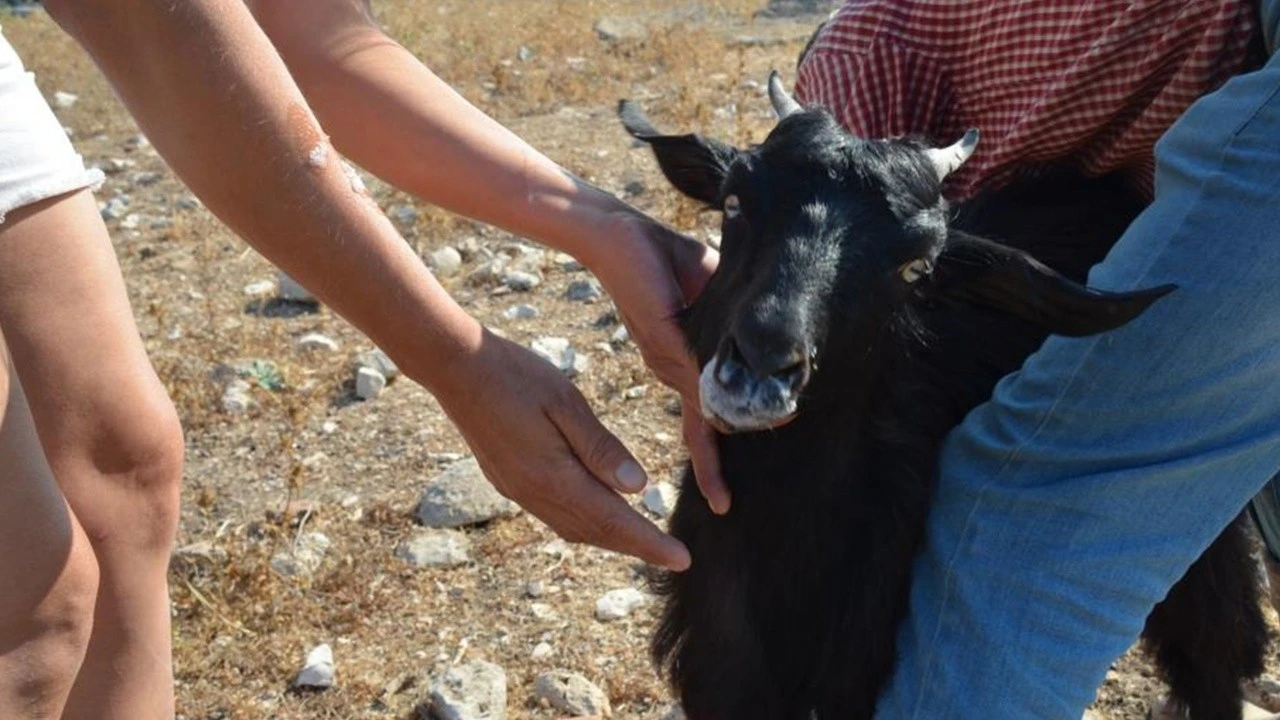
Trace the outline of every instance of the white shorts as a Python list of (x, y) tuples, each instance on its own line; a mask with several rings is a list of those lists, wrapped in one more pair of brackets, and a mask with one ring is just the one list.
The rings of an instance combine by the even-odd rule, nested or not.
[(9, 211), (52, 197), (86, 187), (96, 188), (104, 179), (100, 170), (85, 168), (82, 158), (76, 153), (62, 126), (35, 85), (33, 74), (26, 71), (15, 51), (0, 33), (0, 224)]

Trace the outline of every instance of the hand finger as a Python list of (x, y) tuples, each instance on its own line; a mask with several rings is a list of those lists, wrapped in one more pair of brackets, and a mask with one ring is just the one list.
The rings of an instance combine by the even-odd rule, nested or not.
[(564, 437), (572, 451), (582, 464), (596, 479), (621, 492), (635, 493), (644, 489), (648, 482), (648, 476), (639, 463), (616, 437), (600, 423), (583, 398), (575, 391), (563, 401), (548, 408), (548, 415)]
[[(648, 563), (676, 571), (683, 571), (689, 567), (691, 560), (688, 550), (681, 542), (666, 534), (642, 516), (622, 498), (597, 482), (589, 482), (587, 470), (582, 467), (582, 477), (569, 479), (583, 490), (570, 494), (571, 500), (560, 507), (558, 514), (570, 516), (566, 526), (573, 529), (567, 534), (570, 539), (580, 539), (593, 545), (636, 557)], [(550, 518), (544, 518), (558, 532), (562, 532), (561, 526)]]
[(686, 398), (682, 398), (682, 420), (683, 432), (693, 466), (695, 478), (701, 493), (714, 513), (722, 515), (729, 511), (731, 503), (731, 495), (723, 479), (719, 457), (719, 451), (714, 432), (703, 420), (694, 403)]

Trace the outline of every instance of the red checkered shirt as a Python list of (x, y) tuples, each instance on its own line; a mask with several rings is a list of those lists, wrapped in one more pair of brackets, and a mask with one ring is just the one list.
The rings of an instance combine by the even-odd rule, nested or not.
[(819, 34), (800, 68), (795, 95), (803, 104), (824, 104), (852, 132), (868, 139), (919, 134), (938, 142), (952, 143), (969, 127), (978, 127), (983, 135), (976, 153), (949, 181), (948, 195), (961, 200), (980, 188), (999, 185), (1018, 172), (1051, 163), (1070, 163), (1093, 175), (1124, 169), (1150, 197), (1155, 142), (1194, 100), (1260, 59), (1251, 51), (1259, 33), (1255, 3), (1244, 0), (849, 0)]

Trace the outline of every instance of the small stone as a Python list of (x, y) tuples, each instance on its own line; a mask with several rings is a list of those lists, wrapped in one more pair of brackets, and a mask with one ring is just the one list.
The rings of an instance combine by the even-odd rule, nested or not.
[(520, 292), (527, 292), (532, 290), (541, 284), (541, 279), (535, 274), (518, 270), (506, 272), (503, 281), (504, 285), (513, 291)]
[(199, 200), (193, 196), (189, 195), (184, 195), (176, 201), (175, 206), (180, 210), (193, 210), (200, 207), (201, 204)]
[(574, 557), (574, 551), (568, 542), (559, 537), (544, 544), (540, 549), (541, 552), (554, 557), (561, 561)]
[(675, 705), (670, 708), (666, 714), (664, 714), (661, 720), (686, 720), (686, 716), (682, 709), (679, 705)]
[(362, 400), (372, 400), (378, 397), (385, 388), (387, 383), (386, 377), (376, 370), (368, 367), (360, 367), (357, 371), (355, 382), (355, 395)]
[(663, 444), (671, 444), (674, 440), (673, 436), (665, 432), (658, 432), (653, 434), (653, 439), (657, 442)]
[(517, 49), (516, 58), (519, 62), (525, 63), (530, 61), (534, 56), (534, 52), (527, 46), (522, 45)]
[(556, 253), (553, 257), (553, 263), (561, 270), (567, 272), (575, 272), (585, 270), (584, 266), (578, 260), (572, 256), (564, 253)]
[(334, 660), (331, 647), (327, 644), (321, 644), (312, 649), (307, 655), (304, 666), (294, 681), (294, 686), (300, 688), (306, 688), (325, 689), (334, 686)]
[(129, 201), (126, 196), (117, 196), (112, 198), (100, 206), (100, 214), (104, 220), (117, 220), (125, 216)]
[(507, 678), (501, 667), (484, 661), (477, 660), (451, 668), (432, 683), (430, 694), (432, 717), (441, 720), (505, 720), (507, 701)]
[(400, 374), (400, 370), (394, 361), (382, 349), (376, 349), (359, 354), (356, 359), (355, 364), (357, 368), (368, 368), (376, 371), (382, 375), (389, 381), (393, 380)]
[(429, 482), (419, 501), (416, 516), (419, 523), (428, 527), (439, 528), (456, 528), (483, 523), (499, 517), (511, 517), (519, 514), (521, 510), (519, 506), (499, 493), (485, 478), (475, 457), (451, 465), (441, 474)]
[(64, 91), (55, 91), (54, 96), (54, 105), (60, 109), (68, 109), (74, 106), (79, 99), (78, 95)]
[(418, 210), (414, 207), (409, 205), (398, 205), (389, 209), (387, 213), (390, 218), (403, 230), (405, 230), (413, 228), (420, 214)]
[(575, 302), (593, 303), (601, 298), (603, 294), (600, 284), (594, 279), (582, 280), (572, 282), (567, 289), (565, 297), (568, 301)]
[(514, 320), (533, 319), (539, 317), (539, 311), (535, 307), (525, 304), (511, 306), (503, 313), (507, 319)]
[(427, 530), (419, 533), (396, 548), (395, 556), (416, 567), (423, 568), (433, 567), (450, 568), (465, 564), (471, 560), (469, 555), (471, 544), (465, 534), (455, 530)]
[(541, 337), (531, 341), (530, 348), (536, 355), (546, 360), (562, 372), (571, 377), (584, 373), (590, 364), (587, 357), (576, 352), (569, 343), (568, 339), (552, 337)]
[(676, 488), (667, 482), (659, 482), (651, 485), (643, 494), (642, 501), (646, 509), (659, 518), (667, 518), (674, 510), (678, 494)]
[(441, 452), (439, 453), (428, 453), (428, 459), (437, 464), (443, 465), (457, 462), (465, 458), (464, 454), (447, 452)]
[(539, 598), (543, 596), (545, 592), (544, 582), (540, 581), (531, 581), (525, 585), (525, 595), (531, 598)]
[(131, 159), (116, 158), (108, 159), (101, 169), (106, 173), (114, 175), (129, 169), (136, 167), (137, 162)]
[(479, 239), (474, 236), (469, 236), (457, 244), (457, 248), (461, 255), (464, 261), (469, 262), (480, 254), (482, 250)]
[(285, 577), (308, 576), (318, 570), (332, 541), (322, 533), (314, 532), (300, 535), (291, 548), (276, 553), (270, 560), (271, 567)]
[(610, 339), (610, 342), (616, 345), (621, 345), (627, 343), (630, 338), (629, 331), (625, 325), (622, 325), (613, 333)]
[(148, 171), (135, 174), (133, 178), (133, 182), (136, 186), (143, 187), (149, 186), (157, 183), (164, 178), (163, 173), (156, 171)]
[(463, 260), (460, 251), (450, 246), (445, 246), (431, 253), (428, 259), (428, 266), (434, 271), (437, 276), (446, 278), (455, 276), (460, 272)]
[(552, 622), (558, 619), (558, 615), (552, 606), (548, 604), (535, 602), (530, 604), (530, 611), (536, 619), (546, 622)]
[(142, 216), (137, 213), (128, 213), (120, 224), (121, 228), (132, 230), (138, 228), (142, 220)]
[(641, 399), (647, 396), (648, 389), (648, 385), (641, 385), (628, 388), (623, 393), (624, 399), (631, 400)]
[(646, 39), (649, 35), (649, 29), (639, 19), (628, 17), (607, 17), (601, 19), (595, 24), (594, 29), (598, 37), (605, 42), (637, 41)]
[(153, 230), (166, 230), (172, 228), (173, 222), (171, 219), (162, 217), (153, 217), (148, 227)]
[(124, 146), (127, 151), (132, 151), (138, 149), (147, 149), (151, 147), (151, 143), (145, 135), (138, 134), (131, 137), (125, 142)]
[(467, 282), (472, 285), (479, 286), (488, 286), (503, 279), (506, 268), (510, 261), (506, 256), (498, 255), (482, 263), (467, 275)]
[(643, 195), (647, 190), (646, 184), (639, 180), (633, 180), (626, 183), (623, 190), (626, 195), (633, 197)]
[(252, 386), (246, 381), (242, 379), (236, 379), (228, 384), (221, 397), (221, 405), (225, 413), (235, 415), (242, 414), (250, 410), (255, 404), (251, 394)]
[(607, 697), (601, 689), (580, 675), (561, 671), (540, 674), (534, 681), (534, 693), (537, 698), (546, 700), (557, 710), (573, 717), (592, 716), (608, 716), (611, 711)]
[(315, 302), (316, 298), (305, 288), (282, 271), (278, 273), (278, 289), (277, 293), (278, 297), (284, 300), (296, 302)]
[(321, 427), (322, 432), (327, 435), (330, 435), (337, 431), (339, 426), (336, 422), (332, 421), (325, 421)]
[(312, 332), (302, 336), (298, 341), (298, 347), (303, 350), (313, 350), (336, 351), (340, 348), (337, 341), (321, 333)]
[(550, 658), (554, 652), (552, 646), (546, 642), (540, 642), (533, 650), (531, 654), (531, 659), (538, 661)]
[(626, 588), (609, 591), (596, 602), (595, 617), (601, 621), (612, 621), (624, 618), (647, 602), (647, 596), (640, 591), (633, 588)]

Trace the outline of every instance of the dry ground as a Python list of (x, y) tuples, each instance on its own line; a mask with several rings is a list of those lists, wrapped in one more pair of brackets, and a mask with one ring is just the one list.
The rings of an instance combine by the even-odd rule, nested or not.
[[(472, 530), (476, 562), (452, 571), (413, 570), (392, 556), (394, 546), (414, 531), (411, 513), (423, 485), (441, 469), (437, 454), (467, 451), (433, 398), (403, 379), (371, 403), (352, 399), (352, 357), (372, 345), (362, 335), (326, 310), (287, 317), (256, 313), (243, 287), (274, 275), (270, 266), (202, 209), (182, 207), (186, 191), (147, 146), (135, 147), (136, 128), (80, 50), (42, 14), (5, 20), (4, 32), (23, 54), (45, 93), (72, 91), (80, 101), (58, 112), (89, 164), (137, 163), (109, 176), (99, 200), (126, 193), (136, 221), (109, 222), (146, 344), (185, 421), (188, 456), (180, 546), (206, 542), (212, 553), (177, 556), (171, 573), (179, 713), (189, 720), (244, 718), (409, 718), (426, 695), (427, 677), (459, 658), (485, 658), (506, 668), (511, 718), (549, 718), (555, 715), (532, 700), (532, 678), (556, 667), (579, 672), (606, 688), (618, 717), (657, 718), (670, 706), (669, 696), (647, 661), (646, 642), (654, 620), (648, 610), (608, 626), (593, 620), (594, 600), (606, 590), (639, 584), (632, 561), (601, 551), (577, 547), (568, 558), (545, 552), (554, 535), (527, 516)], [(708, 237), (712, 221), (669, 191), (644, 150), (634, 148), (614, 121), (612, 109), (619, 97), (641, 98), (657, 122), (671, 128), (696, 128), (739, 142), (760, 138), (769, 125), (768, 102), (742, 79), (762, 81), (771, 66), (790, 73), (808, 24), (752, 22), (762, 0), (722, 0), (700, 4), (629, 0), (388, 0), (374, 5), (380, 19), (395, 37), (473, 100), (567, 167), (699, 237)], [(562, 297), (568, 282), (586, 275), (547, 264), (545, 283), (531, 293), (501, 296), (459, 277), (445, 283), (469, 312), (519, 342), (544, 334), (565, 336), (590, 356), (591, 368), (577, 383), (608, 425), (634, 450), (656, 478), (670, 478), (683, 457), (671, 394), (652, 381), (633, 346), (611, 353), (595, 348), (615, 331), (608, 303), (568, 303)], [(497, 251), (518, 239), (450, 216), (373, 182), (374, 195), (386, 209), (417, 208), (418, 217), (401, 223), (406, 239), (422, 253), (472, 238)], [(268, 558), (292, 539), (296, 530), (267, 516), (297, 498), (316, 503), (306, 527), (326, 533), (334, 543), (320, 571), (311, 579), (284, 579), (268, 568)], [(217, 369), (228, 362), (265, 359), (279, 366), (284, 388), (254, 390), (260, 408), (242, 417), (222, 413)], [(1145, 662), (1132, 654), (1117, 664), (1101, 690), (1098, 708), (1106, 718), (1138, 719), (1158, 686)], [(337, 658), (338, 686), (320, 694), (294, 694), (287, 689), (309, 647), (331, 642)], [(642, 40), (603, 43), (591, 28), (599, 17), (642, 13), (665, 20)], [(533, 579), (559, 590), (542, 598), (556, 616), (535, 618), (523, 588)], [(310, 331), (322, 331), (342, 343), (337, 353), (299, 351), (295, 340)], [(542, 313), (536, 320), (508, 320), (502, 311), (516, 302), (534, 304)], [(533, 661), (529, 653), (542, 640), (555, 648), (549, 660)], [(646, 397), (628, 401), (623, 391), (648, 384)]]

